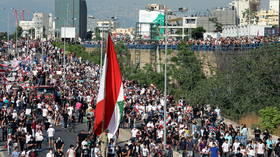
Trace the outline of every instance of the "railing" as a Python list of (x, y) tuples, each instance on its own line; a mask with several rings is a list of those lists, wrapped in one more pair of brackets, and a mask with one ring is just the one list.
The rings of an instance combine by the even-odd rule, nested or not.
[[(157, 47), (157, 45), (153, 44), (149, 45), (143, 44), (126, 44), (127, 48), (130, 49), (156, 49)], [(85, 44), (83, 45), (87, 48), (100, 48), (100, 44)], [(178, 49), (178, 45), (168, 45), (168, 49), (178, 50), (176, 49)], [(159, 45), (160, 50), (161, 49), (165, 49), (165, 45)]]
[[(253, 44), (242, 44), (236, 45), (238, 44), (217, 45), (193, 45), (189, 46), (189, 49), (195, 51), (244, 51), (252, 49), (256, 49), (261, 47), (264, 46), (264, 43), (255, 43)], [(142, 44), (128, 44), (126, 45), (128, 49), (156, 49), (158, 45), (154, 44), (148, 45)], [(100, 48), (100, 44), (84, 44), (85, 47), (90, 48)], [(168, 45), (168, 49), (177, 50), (178, 50), (178, 45)], [(165, 45), (159, 45), (159, 49), (165, 49)], [(272, 42), (269, 44), (279, 44), (280, 42), (278, 41), (276, 42)]]

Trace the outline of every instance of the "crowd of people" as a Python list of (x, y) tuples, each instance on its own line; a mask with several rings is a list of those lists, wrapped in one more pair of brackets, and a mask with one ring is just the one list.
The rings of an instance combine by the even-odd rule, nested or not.
[[(85, 157), (99, 157), (105, 154), (101, 147), (105, 141), (100, 137), (95, 136), (92, 130), (94, 119), (94, 111), (98, 91), (100, 72), (99, 66), (91, 63), (71, 53), (65, 54), (63, 50), (55, 46), (49, 41), (42, 42), (36, 41), (39, 44), (30, 44), (34, 41), (21, 40), (19, 45), (21, 45), (16, 51), (14, 42), (3, 42), (3, 47), (8, 45), (9, 51), (1, 52), (0, 59), (1, 74), (0, 99), (0, 123), (2, 135), (2, 139), (9, 155), (13, 157), (32, 157), (41, 156), (45, 150), (42, 144), (47, 142), (47, 157), (74, 157), (78, 156)], [(114, 138), (109, 139), (106, 150), (107, 157), (159, 157), (163, 156), (172, 157), (175, 151), (185, 157), (201, 156), (206, 157), (230, 156), (245, 157), (280, 156), (280, 140), (272, 139), (268, 131), (262, 131), (258, 128), (254, 132), (254, 138), (250, 138), (249, 130), (246, 125), (234, 126), (224, 122), (219, 108), (215, 106), (205, 105), (190, 106), (184, 98), (175, 100), (170, 94), (167, 98), (167, 110), (166, 121), (164, 121), (163, 93), (153, 84), (143, 86), (132, 80), (124, 80), (125, 103), (124, 114), (120, 127), (132, 134), (130, 140), (124, 143), (118, 143), (119, 132)], [(66, 143), (66, 139), (57, 135), (57, 128), (62, 128), (70, 133), (78, 133), (74, 143)], [(77, 126), (86, 127), (77, 132)], [(164, 131), (166, 125), (166, 140)]]
[[(208, 46), (211, 48), (230, 47), (228, 46), (237, 47), (255, 45), (256, 47), (260, 44), (278, 42), (280, 42), (280, 38), (278, 36), (274, 36), (268, 37), (259, 36), (257, 37), (222, 37), (218, 38), (208, 37), (204, 39), (199, 39), (197, 40), (193, 39), (185, 40), (184, 42), (192, 48), (195, 49), (196, 47), (200, 47), (202, 49), (203, 46)], [(163, 40), (156, 41), (150, 40), (140, 40), (122, 39), (124, 40), (120, 40), (123, 42), (129, 46), (138, 45), (164, 45), (165, 41)], [(175, 46), (179, 45), (182, 41), (183, 40), (179, 40), (170, 38), (168, 40), (168, 45), (171, 46)], [(98, 41), (92, 41), (90, 42), (85, 42), (85, 44), (97, 45), (101, 43)], [(119, 41), (117, 38), (113, 41), (117, 42)]]

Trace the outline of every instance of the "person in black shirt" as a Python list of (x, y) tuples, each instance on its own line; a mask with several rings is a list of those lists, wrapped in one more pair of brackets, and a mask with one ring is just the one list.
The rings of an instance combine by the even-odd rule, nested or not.
[(110, 141), (108, 145), (108, 155), (106, 156), (111, 157), (115, 157), (116, 150), (114, 142), (114, 139), (110, 139)]
[(87, 138), (88, 137), (88, 133), (83, 130), (77, 135), (77, 140), (79, 143), (80, 145), (81, 143), (81, 142)]
[(60, 149), (62, 152), (64, 145), (64, 144), (63, 140), (59, 137), (58, 138), (55, 142), (55, 150), (59, 151)]
[(276, 156), (279, 157), (280, 157), (280, 139), (278, 139), (278, 141), (275, 146), (274, 151)]
[(24, 133), (20, 131), (18, 134), (17, 138), (19, 142), (20, 150), (23, 151), (24, 149), (25, 142), (26, 138), (25, 140), (25, 134)]
[(256, 128), (254, 131), (255, 136), (255, 140), (258, 141), (260, 139), (261, 131), (259, 128)]
[(122, 148), (121, 153), (122, 156), (127, 156), (129, 154), (129, 150), (128, 143), (127, 145), (126, 143), (124, 148)]
[(243, 157), (243, 154), (239, 151), (241, 150), (239, 146), (237, 149), (237, 154), (236, 152), (235, 157)]
[(67, 128), (69, 115), (68, 114), (65, 110), (63, 114), (62, 114), (64, 122), (64, 128)]
[(185, 137), (182, 137), (180, 141), (179, 146), (180, 152), (184, 155), (185, 154), (186, 146), (186, 141)]
[(54, 154), (54, 157), (64, 157), (64, 154), (62, 150), (58, 149)]
[(36, 147), (36, 142), (34, 138), (35, 137), (31, 137), (30, 141), (27, 143), (27, 149), (30, 150), (37, 148)]
[(82, 148), (81, 157), (90, 157), (90, 148), (89, 150), (88, 146), (84, 146), (86, 147), (83, 149)]
[(6, 141), (7, 140), (7, 136), (8, 134), (6, 122), (3, 122), (2, 129), (2, 141)]

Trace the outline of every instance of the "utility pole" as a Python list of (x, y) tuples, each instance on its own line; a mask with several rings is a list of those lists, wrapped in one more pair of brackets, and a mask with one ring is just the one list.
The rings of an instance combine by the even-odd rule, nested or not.
[(249, 12), (248, 10), (249, 14), (248, 12), (249, 16), (249, 26), (248, 24), (249, 28), (249, 37), (251, 37), (251, 11), (250, 0), (249, 1)]
[(239, 7), (240, 3), (240, 0), (238, 0), (238, 4), (237, 9), (238, 7), (237, 11), (238, 9), (237, 13), (238, 11), (238, 19), (237, 32), (237, 37), (241, 36), (239, 34), (239, 29), (241, 20), (240, 16), (241, 18), (240, 9), (239, 11), (240, 7), (239, 9), (240, 5)]
[(280, 37), (280, 0), (278, 0), (279, 4), (278, 9), (278, 33)]
[(167, 47), (168, 49), (167, 40), (167, 36), (168, 38), (167, 32), (168, 34), (167, 27), (168, 29), (167, 24), (167, 20), (168, 20), (167, 18), (168, 14), (167, 10), (167, 6), (165, 4), (164, 10), (165, 32), (165, 58), (164, 75), (164, 150), (166, 150), (166, 142), (167, 144), (166, 140), (167, 128), (166, 130), (167, 125), (166, 127), (167, 109), (166, 109), (167, 107)]
[[(18, 26), (18, 22), (16, 22), (16, 48), (15, 52), (18, 56), (19, 58), (18, 49), (17, 51), (18, 47), (17, 49), (18, 46), (18, 42), (17, 44), (18, 40), (17, 42), (18, 38), (18, 28), (17, 30)], [(15, 9), (16, 14), (17, 14), (17, 10)], [(15, 17), (17, 18), (19, 17)], [(18, 19), (16, 19), (16, 20), (17, 20)]]
[(9, 37), (10, 27), (9, 29), (10, 25), (10, 13), (8, 9), (7, 8), (8, 16), (7, 14), (8, 18), (8, 22), (7, 27), (8, 27), (7, 31), (8, 29), (7, 33), (8, 47), (8, 53), (9, 51)]

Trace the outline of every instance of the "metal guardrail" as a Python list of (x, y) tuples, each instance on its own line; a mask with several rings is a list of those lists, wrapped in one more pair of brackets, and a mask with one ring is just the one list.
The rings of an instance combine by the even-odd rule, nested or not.
[[(256, 49), (261, 47), (264, 46), (264, 43), (255, 43), (253, 44), (249, 44), (237, 45), (233, 44), (223, 45), (193, 45), (189, 46), (189, 49), (195, 51), (243, 51), (252, 49)], [(126, 45), (128, 49), (156, 49), (157, 45), (153, 44), (152, 45), (136, 44), (128, 44)], [(85, 47), (90, 48), (100, 48), (100, 44), (84, 44)], [(178, 45), (168, 45), (168, 49), (177, 50), (178, 50)], [(160, 50), (161, 49), (165, 49), (165, 45), (159, 45)], [(276, 41), (278, 42), (272, 42), (272, 44), (279, 43), (280, 43), (280, 41)]]
[[(128, 44), (126, 45), (128, 49), (156, 49), (157, 45), (153, 44), (152, 45), (136, 44)], [(100, 44), (85, 44), (83, 45), (87, 48), (100, 48)], [(168, 45), (168, 49), (172, 49), (174, 50), (178, 49), (178, 45)], [(165, 45), (159, 45), (160, 50), (161, 49), (165, 49)]]

